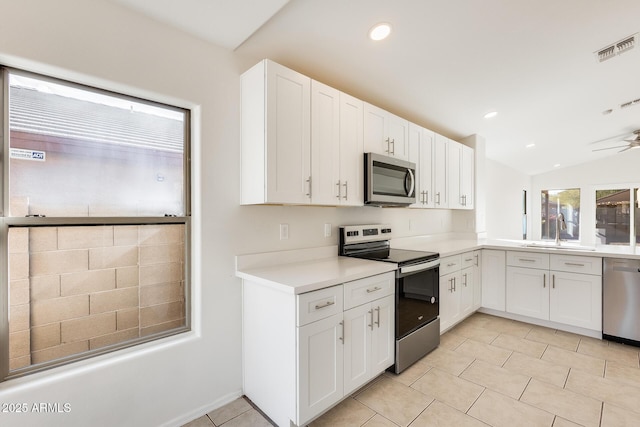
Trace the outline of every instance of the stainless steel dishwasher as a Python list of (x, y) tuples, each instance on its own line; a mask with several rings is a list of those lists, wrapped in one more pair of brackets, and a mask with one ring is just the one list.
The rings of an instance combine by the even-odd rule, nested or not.
[(603, 338), (640, 346), (640, 260), (605, 258), (604, 263), (603, 290)]

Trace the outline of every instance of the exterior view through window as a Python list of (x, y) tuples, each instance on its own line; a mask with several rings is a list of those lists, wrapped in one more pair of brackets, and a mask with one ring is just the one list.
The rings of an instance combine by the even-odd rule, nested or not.
[(542, 239), (546, 239), (555, 240), (556, 234), (556, 228), (558, 221), (558, 214), (562, 213), (566, 225), (566, 229), (559, 228), (560, 235), (560, 239), (565, 240), (579, 240), (580, 222), (580, 189), (566, 189), (564, 190), (542, 190), (541, 195), (541, 235)]
[(188, 141), (189, 111), (12, 70), (3, 69), (2, 94), (9, 111), (2, 111), (2, 127), (4, 131), (4, 190), (2, 240), (6, 246), (0, 253), (8, 254), (5, 288), (0, 297), (10, 320), (0, 330), (9, 330), (8, 335), (1, 336), (0, 357), (3, 379), (184, 331), (189, 330), (189, 306), (188, 252), (190, 231)]
[(640, 226), (640, 211), (638, 203), (638, 188), (619, 188), (613, 189), (596, 190), (596, 243), (602, 245), (637, 245), (639, 240)]

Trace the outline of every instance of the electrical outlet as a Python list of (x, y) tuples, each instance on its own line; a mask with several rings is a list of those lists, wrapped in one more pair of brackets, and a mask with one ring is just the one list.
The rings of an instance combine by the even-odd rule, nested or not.
[(412, 231), (414, 228), (414, 222), (413, 220), (409, 220), (409, 231)]
[(289, 239), (289, 225), (287, 224), (280, 224), (280, 240), (285, 240)]
[(324, 226), (324, 237), (326, 238), (331, 237), (332, 233), (332, 227), (330, 223), (325, 223)]

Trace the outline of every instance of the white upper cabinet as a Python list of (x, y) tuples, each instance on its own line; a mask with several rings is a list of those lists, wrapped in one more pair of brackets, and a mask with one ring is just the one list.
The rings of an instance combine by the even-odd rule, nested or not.
[(448, 195), (448, 165), (449, 149), (448, 151), (449, 139), (436, 133), (434, 137), (433, 162), (433, 180), (434, 202), (434, 207), (439, 208), (449, 208)]
[(364, 162), (363, 115), (363, 101), (344, 93), (340, 93), (340, 174), (339, 187), (340, 205), (358, 206), (362, 206), (364, 201)]
[(449, 179), (449, 208), (456, 209), (473, 209), (474, 197), (473, 199), (474, 181), (474, 149), (454, 141), (449, 140), (449, 153), (448, 171)]
[(263, 60), (241, 76), (241, 204), (277, 203), (308, 204), (311, 200), (311, 134), (310, 130), (311, 104), (311, 79), (303, 75), (269, 60)]
[(366, 152), (372, 152), (407, 160), (409, 156), (408, 149), (408, 134), (409, 122), (382, 109), (368, 103), (364, 103), (364, 147)]
[(363, 102), (355, 98), (314, 80), (311, 85), (311, 165), (312, 187), (311, 203), (319, 205), (340, 205), (363, 206)]
[(425, 208), (431, 208), (435, 207), (434, 201), (433, 180), (433, 157), (434, 133), (415, 124), (409, 122), (409, 161), (416, 163), (416, 203), (410, 207)]

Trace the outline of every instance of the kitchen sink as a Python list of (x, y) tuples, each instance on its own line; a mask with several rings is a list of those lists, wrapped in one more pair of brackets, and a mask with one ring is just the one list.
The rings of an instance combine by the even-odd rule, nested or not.
[(522, 244), (522, 247), (533, 248), (549, 249), (560, 250), (565, 250), (588, 251), (595, 251), (595, 247), (583, 246), (567, 244), (556, 245), (555, 243), (541, 242), (530, 242)]

